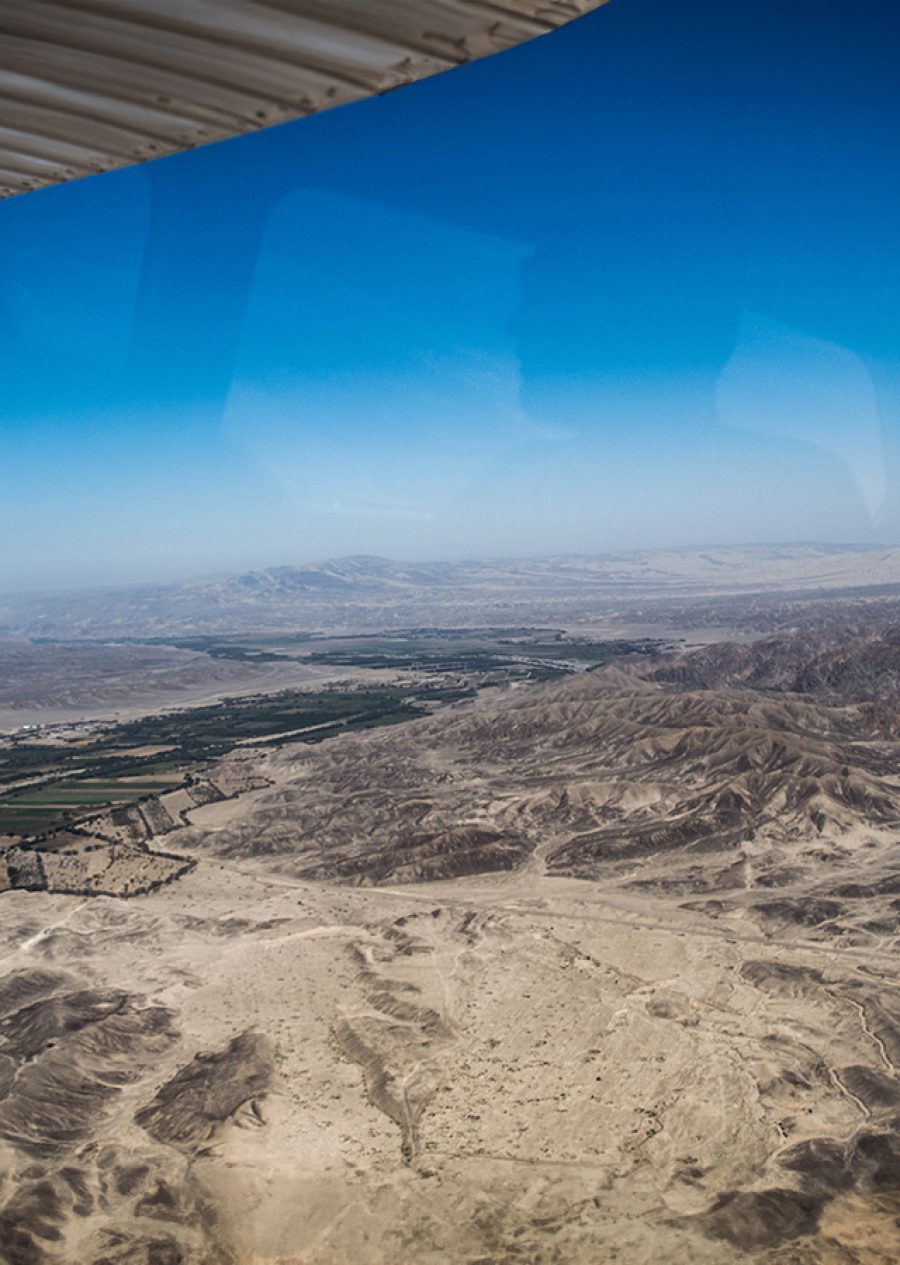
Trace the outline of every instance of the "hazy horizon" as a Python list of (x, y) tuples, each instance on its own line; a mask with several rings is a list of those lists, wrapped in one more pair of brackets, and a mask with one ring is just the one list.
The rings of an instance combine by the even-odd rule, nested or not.
[(421, 560), (552, 555), (759, 541), (900, 542), (900, 311), (896, 217), (900, 177), (893, 156), (900, 106), (893, 61), (900, 13), (872, 0), (845, 13), (803, 1), (673, 6), (665, 0), (615, 0), (550, 36), (410, 88), (237, 140), (18, 198), (0, 205), (0, 522), (4, 543), (0, 591), (16, 592), (157, 582), (363, 553)]
[(646, 554), (697, 553), (733, 550), (737, 552), (769, 549), (786, 551), (821, 550), (828, 553), (865, 552), (900, 549), (900, 545), (893, 545), (883, 542), (863, 542), (812, 540), (758, 540), (754, 541), (710, 542), (652, 545), (631, 549), (578, 550), (552, 553), (461, 554), (454, 556), (401, 556), (358, 552), (338, 555), (271, 560), (247, 567), (223, 567), (202, 571), (178, 571), (147, 577), (134, 576), (114, 582), (73, 584), (62, 583), (40, 587), (0, 588), (0, 596), (10, 599), (84, 593), (197, 584), (238, 578), (244, 575), (283, 571), (299, 571), (350, 562), (370, 561), (389, 564), (398, 568), (495, 563), (499, 565), (516, 563), (639, 557)]

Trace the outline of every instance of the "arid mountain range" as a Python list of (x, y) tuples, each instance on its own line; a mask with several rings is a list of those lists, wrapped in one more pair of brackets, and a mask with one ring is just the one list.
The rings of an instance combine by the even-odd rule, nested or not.
[(164, 635), (297, 628), (335, 630), (375, 627), (572, 619), (589, 614), (615, 614), (622, 605), (645, 599), (738, 594), (836, 592), (844, 589), (877, 588), (900, 591), (900, 552), (899, 548), (810, 544), (678, 549), (582, 556), (412, 564), (371, 557), (351, 557), (308, 566), (281, 566), (244, 574), (176, 584), (1, 598), (0, 633), (61, 638)]

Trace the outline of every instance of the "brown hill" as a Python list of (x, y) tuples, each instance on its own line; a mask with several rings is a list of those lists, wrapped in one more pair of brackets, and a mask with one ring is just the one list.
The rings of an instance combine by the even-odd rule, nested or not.
[(767, 639), (749, 644), (722, 643), (708, 646), (659, 669), (653, 679), (685, 687), (708, 689), (743, 687), (863, 701), (893, 699), (900, 695), (900, 632), (894, 626), (867, 636), (841, 635), (833, 631), (826, 637), (809, 633)]
[[(669, 891), (729, 893), (754, 909), (763, 907), (755, 895), (789, 887), (788, 901), (858, 881), (886, 897), (879, 918), (897, 921), (886, 902), (897, 876), (891, 866), (890, 830), (900, 816), (895, 743), (871, 737), (871, 716), (863, 704), (823, 702), (813, 696), (734, 689), (680, 689), (611, 667), (545, 687), (515, 691), (389, 732), (344, 737), (316, 748), (294, 747), (260, 759), (259, 769), (274, 785), (235, 805), (231, 818), (211, 833), (198, 829), (180, 833), (178, 845), (231, 858), (254, 857), (291, 876), (361, 884), (411, 882), (532, 866), (556, 875), (665, 888)], [(816, 922), (839, 923), (845, 905), (832, 900)]]

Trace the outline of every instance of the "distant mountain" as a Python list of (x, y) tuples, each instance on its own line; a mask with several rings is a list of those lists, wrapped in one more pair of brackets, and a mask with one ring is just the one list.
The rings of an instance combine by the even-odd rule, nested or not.
[(410, 563), (363, 554), (301, 566), (278, 566), (244, 574), (172, 584), (58, 593), (0, 600), (0, 634), (51, 637), (140, 637), (291, 629), (335, 631), (360, 627), (554, 620), (604, 612), (624, 603), (659, 599), (820, 591), (828, 594), (844, 589), (900, 591), (900, 548), (802, 543), (678, 549), (520, 559), (476, 559), (458, 562)]

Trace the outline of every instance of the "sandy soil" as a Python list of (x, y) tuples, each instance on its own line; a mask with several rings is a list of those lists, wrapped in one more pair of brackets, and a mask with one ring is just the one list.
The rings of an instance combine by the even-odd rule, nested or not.
[[(176, 1242), (186, 1261), (422, 1265), (491, 1261), (652, 1262), (826, 1261), (895, 1259), (897, 1227), (851, 1188), (826, 1201), (831, 1250), (815, 1237), (804, 1256), (778, 1255), (805, 1216), (801, 1163), (814, 1139), (848, 1147), (885, 1114), (848, 1087), (848, 1068), (866, 1067), (888, 1085), (895, 1065), (860, 1013), (854, 990), (873, 987), (895, 963), (834, 946), (773, 944), (745, 929), (723, 929), (666, 901), (609, 896), (590, 883), (525, 874), (443, 882), (415, 889), (349, 890), (259, 873), (252, 865), (210, 861), (170, 888), (129, 902), (7, 894), (3, 930), (3, 971), (59, 971), (83, 987), (122, 990), (140, 1010), (164, 1007), (178, 1033), (95, 1120), (70, 1161), (88, 1192), (100, 1191), (102, 1155), (125, 1193), (87, 1219), (59, 1213), (62, 1241), (41, 1243), (37, 1260), (98, 1261), (116, 1234), (131, 1251), (112, 1260), (147, 1260), (146, 1237)], [(182, 1129), (162, 1114), (155, 1142), (134, 1118), (194, 1058), (224, 1051), (246, 1032), (268, 1042), (272, 1068), (228, 1117)], [(786, 1188), (796, 1195), (771, 1219), (727, 1207), (742, 1193)], [(146, 1213), (161, 1185), (181, 1190), (178, 1205)], [(16, 1163), (7, 1120), (0, 1117), (6, 1163)], [(129, 1168), (145, 1168), (130, 1188)]]

